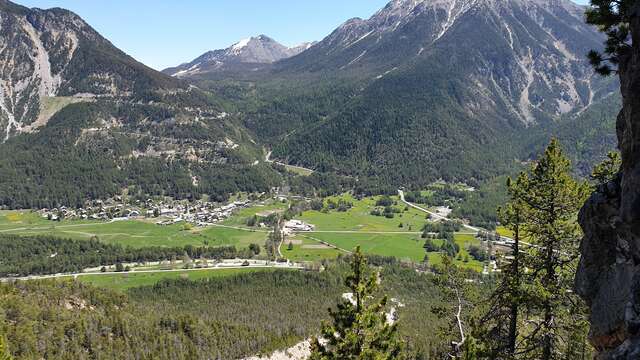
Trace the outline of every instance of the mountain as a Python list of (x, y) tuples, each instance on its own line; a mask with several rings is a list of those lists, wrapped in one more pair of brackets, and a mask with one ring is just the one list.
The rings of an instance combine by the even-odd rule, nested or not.
[(254, 166), (255, 160), (262, 157), (262, 150), (233, 112), (233, 106), (219, 97), (145, 66), (115, 47), (75, 14), (63, 9), (30, 9), (4, 0), (0, 0), (0, 193), (0, 207), (23, 208), (53, 207), (59, 205), (81, 205), (86, 199), (110, 197), (126, 189), (132, 196), (164, 195), (179, 198), (198, 198), (205, 194), (222, 200), (231, 192), (243, 190), (269, 190), (274, 173), (268, 166)]
[(269, 137), (274, 149), (273, 155), (282, 160), (312, 168), (337, 171), (360, 176), (375, 176), (396, 185), (420, 183), (443, 177), (450, 179), (485, 177), (528, 159), (522, 148), (522, 138), (528, 138), (532, 128), (571, 119), (606, 99), (617, 86), (617, 82), (596, 77), (586, 59), (588, 50), (601, 48), (603, 39), (596, 29), (583, 23), (584, 8), (566, 0), (394, 0), (367, 20), (355, 19), (347, 21), (324, 39), (299, 55), (275, 63), (269, 79), (257, 85), (265, 106), (254, 111), (249, 108), (245, 118), (246, 124), (260, 135)]
[(301, 44), (295, 47), (289, 48), (279, 43), (273, 39), (265, 35), (258, 36), (244, 39), (233, 45), (225, 49), (216, 50), (207, 52), (194, 60), (188, 63), (183, 64), (177, 67), (165, 69), (163, 72), (172, 76), (180, 78), (185, 77), (191, 77), (214, 72), (219, 72), (233, 70), (254, 70), (263, 65), (271, 64), (277, 61), (294, 56), (306, 50), (311, 47), (312, 43), (307, 43)]
[[(59, 109), (62, 104), (108, 98), (141, 98), (151, 92), (165, 90), (185, 90), (186, 85), (146, 67), (116, 48), (76, 15), (63, 9), (40, 10), (23, 7), (4, 0), (0, 0), (0, 113), (0, 129), (3, 141), (20, 132), (28, 132), (45, 124), (53, 111)], [(59, 101), (49, 101), (57, 96)]]

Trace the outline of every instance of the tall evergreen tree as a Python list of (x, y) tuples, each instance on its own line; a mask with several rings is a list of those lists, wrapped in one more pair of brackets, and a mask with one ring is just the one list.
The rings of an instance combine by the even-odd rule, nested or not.
[(619, 152), (609, 152), (607, 155), (607, 159), (600, 163), (595, 166), (591, 176), (595, 182), (597, 186), (603, 185), (614, 179), (620, 170), (621, 162), (621, 157)]
[(351, 298), (345, 299), (339, 303), (336, 310), (329, 310), (334, 324), (323, 324), (321, 339), (316, 338), (312, 339), (311, 346), (312, 351), (311, 360), (381, 360), (402, 359), (401, 348), (401, 342), (396, 338), (397, 328), (397, 321), (392, 324), (388, 321), (385, 310), (387, 303), (386, 295), (377, 301), (374, 297), (378, 288), (379, 273), (371, 273), (367, 266), (366, 261), (358, 246), (353, 253), (351, 264), (351, 274), (345, 279), (345, 284), (351, 291)]
[(507, 190), (510, 200), (506, 205), (498, 209), (499, 218), (502, 225), (511, 231), (513, 235), (510, 262), (503, 267), (498, 286), (491, 298), (489, 309), (480, 322), (480, 328), (476, 335), (482, 344), (477, 351), (482, 357), (496, 359), (513, 359), (516, 355), (519, 323), (519, 317), (522, 308), (526, 306), (523, 296), (522, 286), (524, 273), (522, 264), (521, 239), (521, 230), (526, 214), (526, 208), (523, 202), (523, 193), (526, 189), (528, 177), (522, 172), (515, 182), (508, 178), (507, 183)]
[(589, 192), (589, 184), (573, 179), (569, 160), (565, 157), (557, 140), (553, 139), (541, 157), (526, 173), (522, 173), (515, 182), (509, 181), (508, 186), (510, 202), (499, 211), (501, 220), (514, 234), (511, 262), (503, 268), (498, 287), (493, 295), (490, 309), (482, 320), (476, 335), (481, 340), (480, 359), (582, 359), (587, 352), (584, 307), (580, 300), (572, 291), (573, 279), (579, 256), (578, 246), (582, 234), (577, 221), (577, 215)]
[(591, 7), (587, 10), (586, 15), (587, 23), (598, 26), (602, 32), (606, 34), (607, 38), (603, 52), (593, 50), (588, 54), (589, 60), (599, 74), (607, 76), (617, 71), (617, 67), (620, 62), (622, 56), (628, 54), (631, 47), (629, 22), (632, 12), (632, 7), (638, 1), (634, 0), (591, 0)]
[[(553, 139), (538, 162), (532, 166), (523, 195), (527, 215), (522, 229), (525, 236), (532, 244), (527, 249), (529, 255), (524, 257), (524, 266), (531, 270), (527, 274), (526, 282), (528, 301), (528, 324), (532, 324), (524, 336), (524, 348), (542, 360), (559, 359), (563, 352), (562, 347), (566, 345), (561, 339), (567, 332), (574, 321), (564, 316), (566, 310), (573, 307), (579, 300), (571, 291), (579, 254), (578, 248), (582, 233), (577, 221), (577, 214), (588, 196), (589, 188), (586, 183), (576, 181), (572, 176), (570, 162), (563, 153), (557, 139)], [(572, 313), (581, 309), (576, 307)]]

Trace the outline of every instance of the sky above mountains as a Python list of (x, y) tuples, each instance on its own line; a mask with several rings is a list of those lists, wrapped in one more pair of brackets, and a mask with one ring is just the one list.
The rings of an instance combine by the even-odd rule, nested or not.
[[(349, 18), (358, 17), (367, 18), (386, 4), (389, 0), (333, 0), (311, 1), (289, 0), (187, 0), (183, 1), (165, 0), (16, 0), (23, 6), (44, 8), (61, 7), (74, 11), (117, 46), (138, 60), (158, 70), (177, 65), (213, 49), (225, 48), (241, 39), (260, 34), (265, 34), (290, 47), (308, 41), (320, 40)], [(579, 0), (575, 2), (585, 4), (588, 0)]]

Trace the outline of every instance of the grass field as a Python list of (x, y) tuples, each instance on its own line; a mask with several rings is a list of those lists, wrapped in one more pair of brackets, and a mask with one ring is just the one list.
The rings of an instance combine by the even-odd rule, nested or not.
[(376, 255), (393, 256), (402, 259), (407, 259), (415, 261), (420, 261), (424, 258), (425, 252), (423, 247), (424, 241), (420, 239), (420, 235), (396, 234), (377, 234), (355, 233), (314, 233), (307, 235), (326, 242), (351, 252), (356, 246), (360, 246), (363, 252)]
[(164, 279), (182, 279), (197, 280), (218, 277), (234, 276), (242, 273), (264, 271), (275, 271), (272, 269), (265, 268), (265, 269), (249, 268), (245, 269), (200, 270), (196, 271), (167, 272), (147, 273), (123, 273), (104, 275), (90, 275), (77, 277), (80, 281), (90, 283), (95, 286), (123, 291), (131, 288), (143, 286), (153, 285)]
[[(314, 261), (334, 258), (340, 254), (339, 250), (321, 247), (318, 239), (351, 252), (358, 244), (367, 253), (394, 257), (415, 261), (422, 261), (425, 255), (424, 240), (420, 238), (421, 229), (426, 222), (426, 214), (418, 210), (411, 208), (405, 211), (405, 205), (399, 202), (394, 206), (403, 210), (392, 219), (381, 216), (374, 216), (370, 214), (375, 207), (376, 197), (358, 200), (348, 195), (330, 198), (336, 201), (341, 198), (353, 202), (353, 207), (346, 212), (330, 211), (326, 213), (319, 211), (307, 211), (297, 218), (314, 225), (316, 232), (301, 234), (292, 238), (294, 242), (292, 250), (287, 250), (288, 241), (284, 243), (281, 250), (285, 257), (294, 261)], [(247, 219), (253, 215), (285, 210), (289, 204), (276, 201), (269, 201), (264, 204), (241, 209), (231, 217), (222, 222), (222, 226), (215, 226), (185, 230), (183, 225), (157, 226), (152, 220), (144, 221), (120, 221), (111, 223), (83, 221), (71, 221), (53, 222), (40, 218), (37, 213), (9, 211), (0, 211), (0, 233), (15, 233), (23, 235), (45, 234), (76, 239), (88, 239), (96, 235), (101, 241), (137, 247), (154, 246), (168, 246), (201, 245), (216, 246), (231, 245), (243, 249), (253, 243), (263, 246), (267, 236), (268, 229), (251, 229), (246, 226)], [(465, 248), (468, 243), (478, 243), (472, 234), (456, 234), (456, 241), (460, 246), (462, 260), (468, 255)], [(467, 263), (459, 262), (465, 266), (482, 269), (482, 264), (470, 259)], [(429, 257), (431, 262), (435, 264), (441, 261), (440, 253), (430, 253)]]
[(496, 231), (499, 235), (512, 238), (514, 235), (512, 231), (503, 226), (498, 226), (496, 230)]
[[(323, 246), (321, 243), (310, 239), (301, 234), (295, 237), (287, 240), (282, 246), (281, 251), (284, 257), (292, 261), (319, 261), (325, 259), (333, 259), (343, 252), (336, 249)], [(288, 243), (291, 242), (293, 246), (293, 250), (288, 250)]]
[[(356, 246), (360, 246), (363, 252), (371, 254), (396, 257), (400, 259), (409, 260), (416, 262), (422, 261), (426, 253), (423, 247), (424, 241), (419, 235), (401, 234), (377, 234), (355, 233), (311, 233), (306, 236), (321, 240), (345, 250), (349, 251), (353, 250)], [(466, 249), (470, 245), (479, 245), (480, 241), (471, 234), (463, 234), (459, 233), (455, 235), (455, 241), (460, 247), (459, 258), (454, 261), (459, 265), (479, 271), (483, 269), (483, 264), (470, 257)], [(441, 253), (433, 252), (428, 254), (430, 263), (435, 264), (441, 263)], [(464, 262), (465, 257), (470, 261)]]
[[(353, 203), (353, 207), (346, 212), (339, 212), (335, 210), (325, 213), (318, 211), (306, 211), (299, 219), (315, 225), (317, 231), (335, 231), (339, 230), (346, 231), (409, 231), (420, 232), (426, 221), (426, 214), (413, 208), (396, 215), (393, 219), (389, 219), (383, 216), (374, 216), (370, 214), (372, 210), (376, 208), (375, 204), (378, 197), (358, 200), (350, 196), (346, 195), (341, 197), (335, 197), (331, 198), (337, 201), (340, 198), (347, 200)], [(398, 202), (397, 208), (405, 209), (405, 205)], [(393, 197), (394, 200), (398, 201), (397, 197)], [(398, 226), (402, 223), (403, 227)]]
[(24, 235), (50, 235), (60, 237), (78, 239), (89, 239), (96, 235), (103, 242), (135, 247), (156, 246), (170, 247), (190, 245), (199, 246), (206, 244), (210, 246), (233, 245), (242, 248), (252, 243), (262, 244), (266, 238), (266, 233), (221, 227), (195, 228), (191, 230), (185, 230), (183, 224), (178, 224), (167, 226), (159, 226), (150, 221), (133, 220), (112, 222), (82, 221), (76, 220), (54, 222), (39, 218), (38, 213), (24, 212), (1, 212), (0, 217), (0, 233), (8, 233)]

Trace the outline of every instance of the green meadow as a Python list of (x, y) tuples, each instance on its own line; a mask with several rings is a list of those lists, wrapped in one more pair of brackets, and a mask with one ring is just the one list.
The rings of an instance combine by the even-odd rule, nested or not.
[(246, 269), (206, 269), (191, 271), (181, 271), (169, 272), (169, 271), (149, 273), (137, 273), (133, 272), (102, 275), (93, 275), (79, 276), (78, 279), (82, 282), (89, 283), (95, 286), (100, 287), (123, 291), (131, 288), (145, 286), (153, 285), (164, 279), (178, 279), (199, 280), (220, 277), (226, 277), (246, 273), (262, 271), (275, 271), (272, 269), (266, 268), (262, 269), (258, 268), (248, 268)]
[[(282, 246), (281, 251), (284, 257), (292, 261), (300, 262), (303, 261), (319, 261), (325, 259), (333, 259), (342, 254), (347, 254), (344, 252), (327, 246), (317, 241), (315, 241), (302, 234), (286, 240)], [(293, 249), (289, 250), (288, 243), (292, 244)]]
[(25, 212), (0, 212), (0, 233), (7, 233), (25, 235), (48, 235), (67, 238), (80, 239), (89, 239), (95, 236), (101, 241), (109, 243), (140, 248), (148, 246), (175, 247), (181, 247), (187, 245), (201, 246), (206, 245), (213, 246), (234, 245), (240, 248), (246, 247), (252, 243), (263, 244), (266, 237), (266, 232), (262, 232), (213, 226), (204, 229), (187, 227), (183, 224), (177, 224), (166, 226), (156, 225), (153, 221), (131, 220), (111, 222), (104, 222), (72, 220), (57, 222), (41, 219), (37, 213)]
[(376, 208), (375, 204), (378, 197), (365, 198), (360, 201), (348, 195), (339, 197), (328, 198), (337, 202), (340, 198), (353, 203), (353, 207), (345, 212), (339, 212), (336, 210), (332, 210), (327, 213), (320, 211), (306, 211), (298, 218), (304, 221), (315, 225), (317, 231), (367, 231), (400, 232), (410, 231), (415, 232), (420, 232), (426, 221), (426, 214), (415, 209), (411, 208), (405, 211), (405, 205), (399, 201), (398, 197), (391, 197), (398, 203), (393, 206), (403, 211), (395, 216), (391, 220), (383, 216), (372, 216), (370, 212)]
[[(247, 219), (257, 214), (265, 216), (271, 213), (284, 211), (289, 204), (271, 200), (261, 204), (239, 210), (219, 225), (200, 228), (179, 224), (160, 226), (155, 224), (156, 219), (132, 220), (109, 222), (69, 220), (54, 222), (43, 219), (33, 211), (0, 211), (0, 233), (11, 233), (25, 235), (48, 235), (78, 239), (89, 239), (95, 236), (101, 241), (139, 248), (147, 246), (180, 247), (187, 245), (202, 246), (235, 246), (243, 249), (253, 243), (263, 246), (268, 234), (268, 229), (250, 228), (246, 226)], [(359, 200), (348, 194), (329, 198), (336, 202), (341, 199), (351, 202), (354, 206), (344, 213), (336, 210), (324, 211), (306, 211), (296, 218), (315, 225), (315, 232), (299, 234), (284, 242), (281, 249), (283, 256), (292, 261), (315, 261), (334, 258), (344, 251), (324, 246), (319, 241), (323, 241), (350, 252), (359, 245), (365, 253), (395, 257), (418, 262), (425, 258), (424, 241), (420, 236), (423, 225), (428, 221), (425, 213), (412, 208), (408, 208), (395, 197), (393, 206), (401, 211), (392, 218), (370, 215), (379, 197), (372, 197)], [(479, 243), (472, 234), (458, 233), (455, 238), (461, 249), (459, 264), (481, 270), (483, 265), (474, 260), (464, 261), (467, 256), (466, 246)], [(429, 259), (432, 264), (438, 264), (442, 259), (440, 253), (429, 253)], [(293, 248), (288, 250), (289, 241)], [(505, 229), (499, 229), (503, 234)]]

